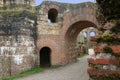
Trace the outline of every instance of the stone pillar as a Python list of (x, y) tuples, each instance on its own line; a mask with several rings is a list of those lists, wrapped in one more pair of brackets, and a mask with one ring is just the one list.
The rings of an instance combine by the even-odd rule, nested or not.
[(0, 1), (0, 6), (3, 6), (3, 0)]
[(87, 30), (87, 39), (88, 43), (90, 39), (90, 32), (91, 31)]
[(82, 43), (85, 43), (83, 32), (81, 34)]

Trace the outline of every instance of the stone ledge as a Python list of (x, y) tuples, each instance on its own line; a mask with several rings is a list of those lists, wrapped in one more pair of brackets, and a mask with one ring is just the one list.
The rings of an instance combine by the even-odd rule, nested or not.
[(90, 76), (98, 76), (111, 75), (120, 75), (120, 70), (113, 70), (115, 71), (111, 70), (106, 70), (98, 69), (94, 69), (90, 67), (87, 69), (87, 73), (88, 72)]

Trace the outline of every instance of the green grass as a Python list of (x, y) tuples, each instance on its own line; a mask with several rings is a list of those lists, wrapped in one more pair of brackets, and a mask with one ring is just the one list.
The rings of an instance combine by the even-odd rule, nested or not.
[(80, 54), (79, 53), (78, 58), (81, 58), (89, 54)]
[(45, 69), (38, 67), (36, 68), (34, 68), (30, 70), (26, 71), (16, 75), (3, 78), (0, 80), (12, 80), (23, 77), (37, 73), (41, 72)]

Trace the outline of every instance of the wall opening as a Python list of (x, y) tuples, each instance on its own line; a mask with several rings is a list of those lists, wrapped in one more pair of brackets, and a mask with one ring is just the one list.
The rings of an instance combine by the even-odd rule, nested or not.
[(48, 47), (43, 47), (40, 51), (40, 66), (43, 67), (50, 67), (51, 65), (51, 49)]
[(57, 22), (58, 11), (55, 9), (53, 8), (49, 10), (48, 13), (48, 18), (49, 22), (50, 22), (54, 23)]
[(88, 36), (87, 32), (83, 32), (84, 42), (87, 42), (88, 40)]
[(90, 37), (92, 37), (96, 36), (96, 33), (93, 31), (90, 32)]
[[(88, 53), (88, 49), (91, 48), (91, 44), (92, 44), (89, 40), (90, 38), (87, 31), (84, 32), (84, 28), (85, 29), (92, 27), (90, 26), (97, 27), (95, 24), (89, 21), (79, 21), (75, 23), (70, 26), (69, 27), (66, 32), (65, 35), (66, 43), (66, 47), (67, 45), (68, 49), (67, 53), (70, 54), (72, 55), (70, 56), (76, 55), (76, 57), (77, 59), (77, 55), (83, 53)], [(82, 37), (81, 36), (82, 41), (81, 42), (83, 43), (79, 43), (77, 44), (78, 48), (77, 46), (76, 48), (77, 38), (80, 32), (83, 32), (81, 33)], [(73, 57), (69, 57), (70, 59)]]

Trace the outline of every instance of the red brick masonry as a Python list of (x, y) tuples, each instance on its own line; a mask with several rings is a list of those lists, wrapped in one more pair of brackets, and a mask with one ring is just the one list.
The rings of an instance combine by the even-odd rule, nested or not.
[(107, 74), (108, 75), (112, 74), (116, 74), (120, 75), (120, 70), (113, 70), (115, 71), (109, 70), (98, 69), (94, 69), (90, 67), (87, 69), (87, 70), (90, 76), (103, 76)]
[[(120, 46), (118, 45), (119, 46), (115, 45), (117, 46), (109, 46), (112, 48), (113, 52), (113, 53), (120, 54)], [(103, 52), (103, 46), (94, 46), (94, 49), (95, 53), (99, 53)]]
[(89, 58), (88, 61), (88, 63), (95, 64), (96, 64), (109, 65), (110, 64), (119, 65), (120, 61), (117, 59), (95, 59)]

